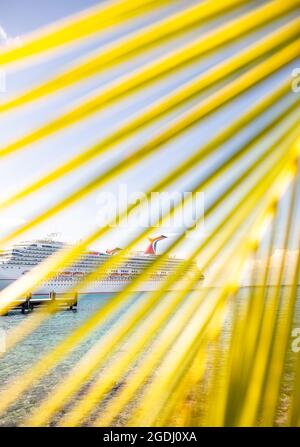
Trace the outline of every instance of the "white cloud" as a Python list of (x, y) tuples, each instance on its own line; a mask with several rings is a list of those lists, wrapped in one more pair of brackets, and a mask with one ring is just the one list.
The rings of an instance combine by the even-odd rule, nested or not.
[(0, 218), (0, 227), (3, 228), (17, 227), (18, 226), (26, 223), (26, 221), (25, 219), (11, 218)]
[[(290, 250), (286, 251), (277, 249), (270, 259), (270, 269), (271, 273), (267, 284), (272, 285), (276, 285), (280, 274), (281, 260), (286, 252), (286, 266), (283, 277), (282, 283), (286, 285), (292, 284), (294, 280), (295, 269), (298, 256), (298, 250)], [(248, 260), (245, 264), (243, 271), (244, 272), (241, 284), (245, 286), (253, 285), (253, 278), (255, 278), (255, 282), (257, 285), (262, 283), (263, 281), (265, 269), (268, 261), (267, 258), (261, 258), (254, 261)], [(206, 272), (206, 278), (205, 285), (210, 286), (223, 286), (228, 280), (228, 275), (221, 261), (218, 261), (210, 267), (210, 269)], [(298, 283), (300, 281), (299, 277)]]
[(4, 41), (7, 41), (8, 37), (8, 36), (3, 27), (0, 26), (0, 43)]
[(0, 45), (11, 45), (16, 47), (20, 47), (23, 46), (23, 42), (22, 38), (18, 36), (14, 37), (10, 37), (2, 26), (0, 26)]

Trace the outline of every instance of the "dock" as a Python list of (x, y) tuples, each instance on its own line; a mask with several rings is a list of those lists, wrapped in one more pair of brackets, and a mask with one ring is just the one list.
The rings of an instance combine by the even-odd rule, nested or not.
[(78, 301), (78, 293), (68, 294), (63, 294), (60, 296), (54, 292), (50, 292), (48, 296), (36, 296), (29, 294), (23, 299), (18, 300), (13, 307), (11, 307), (9, 311), (13, 311), (20, 310), (22, 314), (33, 312), (35, 308), (47, 307), (48, 306), (55, 303), (57, 310), (68, 310), (77, 311)]

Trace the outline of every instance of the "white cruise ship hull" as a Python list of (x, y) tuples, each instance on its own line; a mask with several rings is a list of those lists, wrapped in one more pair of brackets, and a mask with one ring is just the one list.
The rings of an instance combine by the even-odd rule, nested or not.
[[(92, 282), (83, 289), (77, 292), (84, 294), (95, 294), (116, 292), (121, 290), (132, 281), (123, 277), (122, 279), (117, 278), (108, 280), (101, 280)], [(76, 285), (78, 282), (78, 278), (68, 277), (70, 278), (57, 278), (57, 277), (42, 284), (36, 289), (32, 291), (32, 295), (42, 295), (54, 292), (58, 294), (68, 292), (69, 290), (76, 289)], [(28, 269), (24, 269), (20, 267), (7, 267), (0, 269), (0, 290), (4, 289), (28, 272)], [(164, 281), (158, 279), (157, 280), (145, 281), (132, 290), (138, 292), (152, 291), (157, 290), (163, 285)], [(189, 281), (185, 279), (182, 279), (173, 284), (168, 290), (176, 290), (187, 289)], [(202, 285), (203, 281), (201, 279), (193, 289), (199, 289)]]

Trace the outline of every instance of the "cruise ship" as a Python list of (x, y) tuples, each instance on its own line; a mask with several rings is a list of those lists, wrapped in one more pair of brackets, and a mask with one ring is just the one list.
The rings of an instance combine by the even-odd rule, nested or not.
[[(4, 289), (44, 260), (58, 251), (71, 246), (59, 241), (44, 239), (34, 241), (18, 243), (0, 252), (0, 290)], [(122, 289), (144, 270), (157, 256), (157, 244), (166, 237), (162, 235), (157, 237), (149, 239), (150, 243), (144, 252), (133, 253), (124, 257), (120, 265), (107, 271), (105, 277), (100, 277), (88, 283), (83, 290), (79, 290), (80, 293), (100, 293), (115, 292)], [(54, 293), (63, 293), (75, 288), (78, 283), (88, 274), (94, 271), (111, 256), (119, 252), (121, 248), (115, 248), (104, 253), (97, 251), (88, 251), (82, 254), (67, 270), (55, 272), (52, 278), (41, 284), (38, 289), (32, 291), (32, 295), (40, 295)], [(163, 281), (170, 275), (183, 260), (175, 257), (169, 257), (161, 261), (156, 271), (145, 281), (138, 286), (134, 291), (150, 291), (158, 289)], [(185, 270), (181, 277), (172, 285), (172, 289), (184, 288), (190, 276), (199, 273), (199, 280), (195, 287), (199, 288), (205, 276), (198, 270), (196, 264), (192, 263)]]

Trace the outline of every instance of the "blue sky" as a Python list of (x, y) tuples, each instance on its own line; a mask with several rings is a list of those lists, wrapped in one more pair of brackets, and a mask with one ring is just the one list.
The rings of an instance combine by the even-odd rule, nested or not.
[[(0, 189), (3, 194), (15, 191), (75, 154), (100, 140), (130, 115), (138, 113), (146, 106), (206, 70), (214, 64), (225, 59), (265, 34), (260, 30), (234, 44), (228, 45), (222, 52), (205, 57), (194, 64), (173, 74), (169, 77), (96, 114), (89, 119), (29, 148), (24, 154), (18, 153), (1, 162), (0, 177)], [(269, 79), (231, 103), (223, 110), (206, 119), (178, 138), (165, 145), (159, 154), (150, 158), (147, 162), (108, 185), (105, 191), (116, 192), (120, 183), (127, 185), (129, 192), (144, 191), (171, 168), (176, 166), (219, 129), (229, 124), (232, 119), (290, 76), (293, 67), (300, 65), (293, 63), (281, 70)], [(133, 69), (140, 67), (151, 58), (159, 56), (189, 41), (221, 23), (235, 16), (233, 12), (204, 26), (146, 53), (141, 57), (122, 64), (63, 93), (1, 118), (0, 129), (0, 142), (1, 146), (50, 119), (84, 97), (102, 89), (112, 80)], [(60, 182), (35, 195), (20, 206), (11, 209), (2, 216), (2, 235), (9, 230), (9, 226), (28, 220), (40, 210), (45, 209), (64, 195), (71, 192), (76, 186), (102, 171), (147, 140), (151, 134), (165, 126), (186, 107), (182, 107), (158, 123), (146, 129), (104, 158), (96, 159), (89, 165)], [(179, 10), (183, 3), (154, 13), (146, 19), (137, 19), (122, 27), (100, 35), (75, 50), (71, 49), (54, 58), (49, 58), (17, 72), (7, 72), (7, 91), (2, 97), (8, 98), (62, 70), (90, 52), (147, 24), (152, 23), (173, 11)], [(99, 3), (92, 0), (0, 0), (0, 25), (11, 39), (19, 38), (47, 24)], [(96, 192), (69, 210), (28, 235), (26, 238), (41, 236), (54, 232), (61, 234), (61, 239), (78, 240), (97, 226), (97, 217), (99, 213), (99, 191)], [(249, 135), (274, 117), (288, 104), (295, 100), (294, 93), (287, 99), (239, 135), (224, 149), (226, 154), (238, 147)], [(218, 160), (214, 158), (197, 167), (176, 185), (178, 191), (189, 191), (197, 179), (213, 166)], [(97, 244), (100, 249), (125, 244), (127, 235), (123, 228)], [(188, 105), (196, 104), (204, 96), (200, 95)], [(239, 174), (239, 169), (231, 173), (230, 178)], [(283, 19), (273, 26), (277, 27), (287, 19)], [(214, 193), (220, 192), (217, 184)], [(183, 4), (195, 4), (195, 0)], [(211, 192), (207, 191), (207, 202)]]

